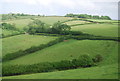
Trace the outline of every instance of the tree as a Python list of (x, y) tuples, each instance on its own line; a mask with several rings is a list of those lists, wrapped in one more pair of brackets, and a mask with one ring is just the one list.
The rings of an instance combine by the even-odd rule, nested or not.
[(79, 67), (77, 66), (82, 67), (88, 67), (93, 65), (94, 63), (92, 59), (89, 55), (82, 55), (77, 59), (75, 59), (71, 62), (73, 62), (74, 66)]
[(46, 24), (42, 22), (39, 20), (34, 20), (33, 22), (28, 24), (28, 28), (29, 27), (27, 32), (31, 34), (40, 33), (46, 32), (45, 31)]
[(2, 29), (13, 30), (18, 30), (15, 25), (15, 24), (2, 23), (2, 25), (1, 23), (2, 27), (1, 25)]
[(74, 17), (74, 14), (71, 13), (69, 14), (64, 15), (67, 17)]
[(99, 19), (100, 17), (96, 15), (95, 16), (94, 14), (93, 19)]
[(71, 27), (66, 24), (64, 24), (59, 21), (56, 23), (54, 23), (51, 29), (52, 29), (52, 33), (59, 34), (64, 34), (69, 32), (71, 28)]
[(112, 19), (108, 16), (101, 16), (100, 19), (103, 19), (110, 20)]
[(104, 16), (98, 17), (100, 16), (96, 15), (91, 16), (93, 15), (83, 14), (75, 14), (69, 13), (71, 14), (66, 14), (65, 17), (74, 17), (81, 18), (85, 18), (98, 19), (105, 19), (110, 20), (112, 19), (108, 16)]

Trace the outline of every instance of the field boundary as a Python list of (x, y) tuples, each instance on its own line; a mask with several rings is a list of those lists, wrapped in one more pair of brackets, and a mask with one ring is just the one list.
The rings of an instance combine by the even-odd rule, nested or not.
[[(57, 71), (55, 70), (59, 71), (73, 69), (81, 68), (85, 68), (95, 66), (97, 66), (98, 63), (102, 61), (102, 57), (100, 56), (99, 57), (101, 57), (101, 58), (99, 60), (98, 56), (97, 54), (95, 57), (91, 57), (88, 55), (82, 55), (80, 56), (78, 57), (80, 58), (69, 60), (63, 60), (56, 62), (44, 62), (35, 64), (25, 65), (3, 65), (3, 76), (10, 76), (19, 75), (26, 74), (37, 73), (52, 72)], [(97, 58), (98, 60), (96, 60)]]
[(2, 62), (4, 62), (18, 58), (22, 56), (24, 56), (35, 52), (43, 49), (51, 46), (61, 42), (64, 40), (69, 39), (69, 37), (60, 37), (56, 39), (47, 43), (48, 44), (41, 44), (38, 46), (33, 46), (25, 50), (20, 50), (16, 52), (7, 54), (2, 58)]
[(58, 38), (54, 40), (49, 42), (50, 43), (45, 44), (41, 44), (38, 46), (33, 46), (25, 50), (20, 50), (16, 52), (7, 54), (2, 58), (3, 62), (4, 62), (18, 58), (29, 54), (33, 53), (37, 51), (39, 51), (46, 48), (54, 45), (64, 41), (65, 40), (71, 39), (82, 40), (104, 40), (115, 41), (120, 42), (120, 37), (107, 37), (97, 36), (86, 34), (82, 34), (84, 35), (73, 36), (75, 35), (65, 35)]

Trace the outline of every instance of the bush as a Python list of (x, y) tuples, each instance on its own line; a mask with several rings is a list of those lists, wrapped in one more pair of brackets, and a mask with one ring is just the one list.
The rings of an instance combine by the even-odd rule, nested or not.
[(97, 55), (93, 58), (93, 60), (96, 64), (96, 62), (101, 62), (103, 59), (102, 55), (99, 54)]
[(94, 65), (94, 63), (92, 59), (89, 55), (82, 55), (78, 58), (80, 59), (75, 59), (72, 61), (75, 67), (89, 67), (93, 65)]
[(62, 60), (64, 61), (58, 62), (53, 63), (53, 64), (55, 68), (55, 69), (60, 70), (64, 70), (71, 69), (75, 68), (73, 67), (73, 63), (72, 62), (67, 60)]

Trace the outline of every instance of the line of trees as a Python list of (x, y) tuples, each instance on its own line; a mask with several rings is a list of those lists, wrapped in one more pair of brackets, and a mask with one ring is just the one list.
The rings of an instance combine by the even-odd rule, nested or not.
[(110, 20), (112, 19), (108, 16), (102, 16), (94, 15), (82, 14), (75, 14), (69, 13), (71, 14), (66, 14), (65, 17), (71, 17), (82, 18), (95, 19), (101, 19)]
[(102, 61), (103, 59), (104, 58), (100, 55), (96, 55), (95, 57), (92, 57), (88, 55), (84, 54), (84, 55), (79, 56), (79, 58), (70, 60), (63, 60), (59, 62), (45, 62), (36, 64), (26, 65), (4, 65), (3, 63), (2, 74), (3, 76), (7, 76), (18, 75), (25, 74), (34, 73), (49, 72), (57, 70), (59, 71), (63, 70), (74, 69), (81, 67), (85, 68), (86, 67), (90, 67), (96, 65), (97, 63)]
[(28, 16), (37, 16), (44, 17), (44, 15), (39, 15), (41, 14), (35, 15), (33, 15), (21, 13), (10, 13), (8, 14), (2, 14), (2, 20), (8, 20), (15, 19), (19, 18), (23, 16), (23, 17)]
[(51, 26), (49, 26), (43, 22), (37, 19), (35, 20), (27, 25), (29, 26), (27, 27), (25, 27), (24, 30), (30, 34), (40, 33), (44, 33), (55, 34), (66, 34), (70, 32), (71, 27), (66, 24), (64, 24), (60, 22), (59, 21), (55, 23)]

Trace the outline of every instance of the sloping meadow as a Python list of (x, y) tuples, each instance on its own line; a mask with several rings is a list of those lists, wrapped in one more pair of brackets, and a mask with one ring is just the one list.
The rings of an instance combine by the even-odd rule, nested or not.
[[(82, 70), (81, 68), (79, 69), (67, 71), (64, 71), (66, 76), (65, 78), (61, 71), (60, 72), (46, 73), (45, 74), (43, 73), (31, 75), (22, 76), (14, 77), (9, 77), (12, 78), (24, 78), (28, 76), (33, 76), (29, 79), (37, 78), (38, 79), (42, 79), (45, 77), (39, 77), (42, 76), (50, 76), (47, 78), (51, 78), (53, 79), (58, 78), (62, 78), (67, 79), (71, 77), (67, 77), (71, 72), (77, 76), (72, 77), (75, 78), (80, 78), (76, 75), (81, 75), (81, 78), (94, 78), (96, 77), (92, 76), (88, 76), (87, 73), (88, 69), (90, 72), (90, 74), (88, 75), (94, 75), (99, 72), (99, 75), (95, 75), (98, 77), (95, 78), (111, 78), (111, 76), (108, 75), (111, 74), (113, 79), (114, 78), (118, 78), (115, 76), (117, 75), (117, 71), (118, 67), (117, 66), (118, 60), (117, 55), (118, 57), (118, 42), (112, 41), (94, 40), (86, 40), (78, 41), (80, 40), (75, 40), (71, 39), (73, 40), (65, 40), (65, 41), (52, 46), (44, 49), (40, 51), (35, 52), (25, 56), (18, 58), (14, 60), (9, 61), (4, 63), (4, 65), (10, 65), (8, 66), (15, 65), (17, 67), (18, 65), (23, 66), (29, 66), (33, 64), (44, 63), (50, 63), (59, 62), (63, 60), (68, 60), (77, 59), (82, 55), (87, 55), (93, 58), (93, 57), (97, 55), (101, 55), (102, 57), (102, 61), (99, 63), (97, 63), (97, 66), (91, 68), (85, 69), (83, 68)], [(75, 72), (78, 71), (81, 73), (83, 73), (87, 76), (85, 77), (81, 74)], [(56, 76), (57, 77), (53, 77), (53, 74), (56, 74)], [(97, 71), (93, 72), (93, 69)], [(103, 69), (108, 69), (104, 72), (105, 71)], [(105, 73), (104, 77), (103, 76), (104, 73)], [(34, 69), (33, 67), (32, 71)], [(56, 73), (57, 73), (59, 74), (57, 75)], [(113, 70), (115, 71), (110, 71)], [(39, 67), (41, 67), (40, 65)], [(62, 76), (59, 76), (60, 75)]]
[(3, 45), (2, 50), (3, 51), (2, 54), (4, 56), (7, 54), (16, 52), (20, 50), (24, 50), (29, 48), (33, 46), (39, 46), (41, 44), (45, 44), (57, 38), (58, 37), (46, 36), (33, 35), (35, 36), (32, 35), (24, 34), (23, 35), (19, 35), (6, 38), (2, 39), (1, 38), (0, 40), (2, 40), (2, 47)]

